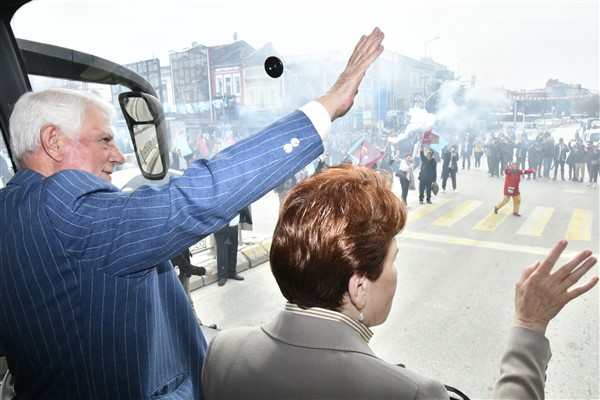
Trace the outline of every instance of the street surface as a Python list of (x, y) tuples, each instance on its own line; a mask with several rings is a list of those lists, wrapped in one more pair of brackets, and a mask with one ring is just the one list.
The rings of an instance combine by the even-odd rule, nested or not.
[[(452, 194), (450, 180), (446, 192), (434, 197), (432, 205), (419, 205), (417, 191), (409, 191), (409, 220), (405, 229), (397, 238), (399, 252), (396, 262), (398, 285), (391, 313), (384, 324), (375, 328), (371, 345), (378, 356), (392, 363), (403, 363), (409, 368), (460, 389), (473, 398), (489, 398), (495, 381), (499, 375), (499, 357), (513, 317), (514, 286), (522, 268), (545, 256), (558, 240), (565, 238), (570, 242), (567, 257), (586, 248), (599, 255), (599, 189), (575, 182), (549, 179), (521, 180), (521, 218), (512, 216), (512, 201), (495, 215), (492, 208), (502, 199), (503, 179), (487, 175), (487, 165), (484, 157), (481, 168), (460, 169), (457, 177), (459, 194)], [(547, 334), (552, 346), (553, 357), (547, 370), (547, 399), (599, 399), (599, 291), (597, 287), (568, 305), (550, 325)], [(281, 310), (285, 302), (271, 274), (268, 262), (242, 272), (245, 282), (229, 281), (222, 287), (212, 284), (192, 292), (195, 308), (205, 324), (216, 323), (220, 329), (242, 326), (260, 326)], [(272, 191), (252, 205), (254, 232), (243, 232), (243, 236), (269, 237), (277, 220), (278, 198)], [(567, 143), (573, 131), (563, 127)], [(400, 186), (396, 178), (393, 190), (400, 195)], [(600, 274), (598, 264), (591, 273)]]

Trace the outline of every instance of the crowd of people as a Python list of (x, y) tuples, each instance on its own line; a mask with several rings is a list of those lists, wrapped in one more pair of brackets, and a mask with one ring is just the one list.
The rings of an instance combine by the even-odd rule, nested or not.
[[(505, 177), (504, 171), (515, 162), (520, 170), (535, 170), (535, 173), (528, 174), (526, 179), (541, 179), (570, 181), (597, 188), (600, 174), (600, 143), (584, 142), (579, 129), (572, 138), (556, 138), (548, 131), (540, 132), (531, 140), (529, 134), (511, 135), (501, 131), (492, 131), (488, 133), (472, 134), (468, 132), (461, 135), (447, 135), (448, 144), (439, 152), (433, 152), (432, 157), (435, 161), (436, 169), (441, 165), (441, 169), (435, 176), (434, 181), (441, 176), (441, 191), (450, 190), (449, 182), (453, 193), (458, 193), (457, 173), (460, 169), (465, 170), (485, 168), (490, 177)], [(402, 137), (401, 141), (389, 136), (390, 132), (380, 133), (365, 128), (365, 131), (333, 132), (326, 144), (328, 151), (328, 166), (351, 162), (348, 156), (348, 151), (358, 139), (364, 136), (382, 149), (383, 158), (371, 167), (387, 170), (397, 177), (402, 188), (402, 197), (405, 201), (409, 188), (419, 189), (419, 201), (426, 201), (430, 178), (425, 177), (425, 195), (420, 197), (419, 180), (423, 159), (420, 155), (422, 132), (399, 133), (395, 131), (391, 133)], [(305, 178), (310, 174), (305, 170), (297, 181)], [(317, 171), (316, 165), (321, 161), (316, 159), (312, 171)], [(433, 175), (428, 171), (427, 176)]]
[(515, 159), (521, 169), (531, 169), (537, 172), (527, 179), (542, 178), (556, 180), (560, 171), (560, 180), (569, 180), (575, 182), (584, 182), (589, 186), (596, 187), (599, 173), (600, 144), (594, 146), (592, 142), (585, 143), (578, 132), (565, 143), (565, 138), (559, 138), (557, 142), (550, 132), (542, 132), (533, 140), (528, 140), (526, 136), (522, 136), (516, 143), (510, 136), (503, 134), (488, 138), (484, 146), (485, 153), (488, 161), (488, 171), (491, 176), (502, 176), (502, 167), (508, 165)]
[[(442, 192), (446, 189), (447, 180), (451, 180), (453, 192), (458, 192), (456, 179), (456, 175), (461, 165), (463, 170), (471, 169), (471, 165), (478, 170), (482, 168), (482, 159), (486, 160), (487, 174), (492, 177), (503, 177), (505, 169), (511, 166), (513, 162), (517, 162), (517, 168), (524, 170), (535, 170), (526, 179), (540, 179), (571, 181), (585, 184), (594, 188), (598, 186), (600, 158), (600, 143), (584, 142), (581, 137), (580, 130), (576, 132), (572, 138), (558, 138), (558, 142), (550, 132), (546, 131), (538, 134), (534, 139), (529, 139), (527, 134), (522, 134), (516, 142), (514, 137), (502, 132), (494, 132), (484, 135), (473, 135), (466, 133), (460, 139), (455, 136), (449, 136), (450, 143), (442, 149), (441, 154), (435, 153), (434, 158), (442, 164), (441, 174), (442, 182)], [(419, 143), (419, 135), (411, 135), (411, 144)], [(407, 168), (401, 168), (398, 161), (396, 168), (402, 170)], [(410, 155), (413, 157), (419, 154), (415, 151)], [(413, 165), (413, 169), (418, 169), (417, 165)]]
[[(408, 194), (410, 189), (418, 190), (418, 204), (433, 204), (433, 195), (450, 189), (455, 195), (459, 192), (457, 175), (460, 169), (465, 170), (487, 168), (487, 174), (491, 177), (504, 178), (503, 198), (494, 208), (495, 214), (512, 198), (513, 206), (512, 215), (520, 217), (520, 202), (519, 183), (521, 179), (540, 179), (570, 181), (597, 188), (600, 171), (600, 144), (583, 143), (581, 128), (571, 138), (555, 138), (549, 131), (543, 131), (530, 140), (529, 134), (511, 135), (500, 130), (478, 135), (467, 132), (461, 135), (447, 135), (448, 143), (439, 153), (422, 144), (422, 132), (401, 133), (394, 131), (381, 132), (370, 129), (347, 131), (343, 129), (334, 130), (326, 143), (327, 151), (320, 157), (274, 189), (281, 204), (287, 192), (298, 183), (326, 167), (355, 162), (349, 155), (349, 151), (357, 142), (364, 138), (381, 149), (381, 159), (370, 167), (388, 172), (393, 186), (396, 176), (400, 185), (401, 197), (409, 209)], [(482, 160), (486, 160), (486, 166), (482, 167)], [(438, 176), (441, 180), (441, 185), (437, 184)]]
[[(546, 179), (578, 182), (594, 187), (598, 186), (598, 178), (600, 174), (600, 143), (584, 142), (579, 131), (571, 138), (559, 138), (557, 142), (549, 131), (540, 132), (534, 139), (529, 139), (528, 134), (523, 134), (517, 137), (498, 130), (489, 133), (476, 135), (467, 132), (462, 135), (448, 135), (449, 144), (439, 153), (434, 154), (435, 161), (441, 164), (442, 191), (446, 190), (446, 182), (450, 180), (453, 192), (458, 193), (456, 174), (459, 169), (482, 168), (482, 160), (486, 160), (487, 173), (491, 176), (500, 177), (504, 176), (504, 169), (516, 161), (520, 169), (532, 169), (537, 171), (526, 179)], [(399, 133), (395, 131), (389, 132), (377, 132), (369, 128), (362, 130), (334, 130), (325, 144), (327, 151), (327, 165), (335, 165), (352, 161), (348, 158), (348, 150), (364, 136), (384, 152), (384, 158), (373, 167), (385, 169), (396, 175), (400, 169), (400, 162), (408, 153), (414, 161), (412, 166), (414, 171), (420, 167), (419, 147), (422, 132)], [(234, 133), (225, 138), (199, 133), (195, 139), (185, 144), (187, 161), (192, 161), (201, 158), (210, 158), (224, 148), (244, 138)], [(278, 189), (279, 194), (286, 192), (296, 183), (322, 168), (324, 160), (320, 157), (310, 166), (299, 172), (291, 185), (287, 182), (284, 190)], [(173, 159), (177, 169), (185, 169), (176, 154), (182, 152), (173, 148)], [(402, 140), (398, 141), (389, 134), (402, 136)]]

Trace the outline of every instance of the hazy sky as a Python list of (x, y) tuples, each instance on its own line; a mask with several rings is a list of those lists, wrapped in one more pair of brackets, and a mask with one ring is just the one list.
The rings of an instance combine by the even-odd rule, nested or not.
[(124, 64), (153, 57), (168, 60), (168, 50), (180, 51), (195, 41), (205, 46), (232, 43), (234, 33), (257, 49), (270, 41), (283, 56), (331, 50), (351, 50), (361, 34), (369, 32), (376, 25), (387, 34), (383, 44), (386, 48), (416, 59), (423, 57), (427, 47), (427, 55), (466, 78), (476, 74), (479, 87), (501, 86), (511, 90), (543, 88), (549, 78), (577, 84), (596, 91), (600, 90), (600, 1), (484, 1), (428, 1), (370, 0), (361, 2), (349, 0), (304, 0), (300, 2), (265, 0), (38, 0), (12, 22), (17, 36), (61, 45), (89, 52)]

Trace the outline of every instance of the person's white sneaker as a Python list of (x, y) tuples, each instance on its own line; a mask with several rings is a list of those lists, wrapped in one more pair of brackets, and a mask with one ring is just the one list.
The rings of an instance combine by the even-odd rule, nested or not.
[(444, 193), (447, 191), (444, 189), (442, 189), (441, 192)]
[(458, 194), (458, 191), (455, 189), (453, 189), (453, 193), (456, 194)]

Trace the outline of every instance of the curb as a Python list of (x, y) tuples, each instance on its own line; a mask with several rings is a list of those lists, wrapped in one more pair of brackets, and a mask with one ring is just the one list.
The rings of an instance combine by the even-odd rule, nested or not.
[[(238, 247), (236, 271), (239, 273), (262, 264), (269, 261), (269, 253), (271, 245), (271, 237), (267, 238), (250, 238), (245, 240), (245, 244)], [(190, 291), (218, 282), (217, 265), (217, 261), (212, 251), (208, 249), (192, 255), (192, 264), (200, 266), (213, 268), (214, 272), (212, 276), (197, 276), (193, 275), (190, 279), (189, 287)]]

